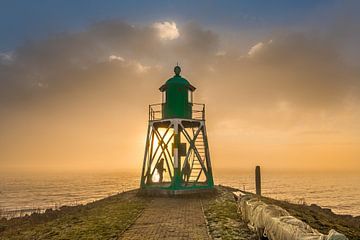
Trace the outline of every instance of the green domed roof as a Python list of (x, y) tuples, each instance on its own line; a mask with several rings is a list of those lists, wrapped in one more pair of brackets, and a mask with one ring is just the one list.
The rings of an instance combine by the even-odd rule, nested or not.
[(166, 81), (165, 85), (168, 84), (176, 83), (177, 84), (190, 85), (189, 81), (179, 75), (175, 75), (175, 76), (171, 78)]

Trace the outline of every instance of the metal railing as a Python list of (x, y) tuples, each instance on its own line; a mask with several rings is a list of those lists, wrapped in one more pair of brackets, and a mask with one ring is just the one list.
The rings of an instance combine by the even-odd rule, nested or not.
[(162, 105), (164, 104), (160, 103), (158, 104), (153, 104), (149, 105), (149, 121), (156, 120), (161, 120), (162, 118)]
[[(163, 103), (159, 103), (157, 104), (153, 104), (149, 105), (149, 121), (160, 120), (164, 119), (163, 116)], [(192, 103), (192, 118), (190, 119), (197, 120), (205, 120), (205, 104), (196, 103)]]
[(205, 120), (205, 104), (197, 103), (192, 103), (192, 119), (199, 120)]

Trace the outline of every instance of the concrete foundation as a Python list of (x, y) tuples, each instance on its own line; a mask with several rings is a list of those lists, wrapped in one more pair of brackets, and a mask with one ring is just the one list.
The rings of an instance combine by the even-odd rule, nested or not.
[(140, 189), (138, 193), (143, 196), (169, 196), (167, 197), (176, 196), (194, 196), (201, 195), (201, 196), (210, 194), (210, 195), (215, 193), (216, 189), (215, 188), (205, 189), (183, 189), (175, 190), (163, 189), (159, 189), (143, 188), (145, 189)]

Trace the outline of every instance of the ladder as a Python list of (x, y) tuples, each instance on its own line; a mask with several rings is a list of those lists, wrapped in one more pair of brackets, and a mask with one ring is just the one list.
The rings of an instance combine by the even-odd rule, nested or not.
[(194, 183), (194, 184), (197, 183), (203, 171), (200, 161), (203, 163), (204, 166), (206, 156), (205, 153), (205, 146), (204, 139), (202, 131), (200, 131), (195, 141), (195, 146), (201, 158), (200, 160), (193, 151), (192, 156), (191, 173), (190, 175), (189, 182)]

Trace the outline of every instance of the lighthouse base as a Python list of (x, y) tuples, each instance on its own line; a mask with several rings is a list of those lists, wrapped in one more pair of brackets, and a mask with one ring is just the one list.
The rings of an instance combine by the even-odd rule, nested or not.
[(180, 189), (176, 190), (170, 189), (148, 188), (145, 188), (143, 189), (139, 189), (139, 190), (138, 194), (142, 196), (150, 196), (161, 197), (166, 196), (164, 197), (183, 196), (198, 196), (211, 195), (216, 193), (216, 189), (214, 188), (206, 188), (186, 189)]
[(206, 129), (204, 120), (184, 119), (163, 119), (149, 122), (142, 173), (140, 185), (140, 192), (146, 195), (160, 195), (171, 196), (213, 192), (214, 186)]

